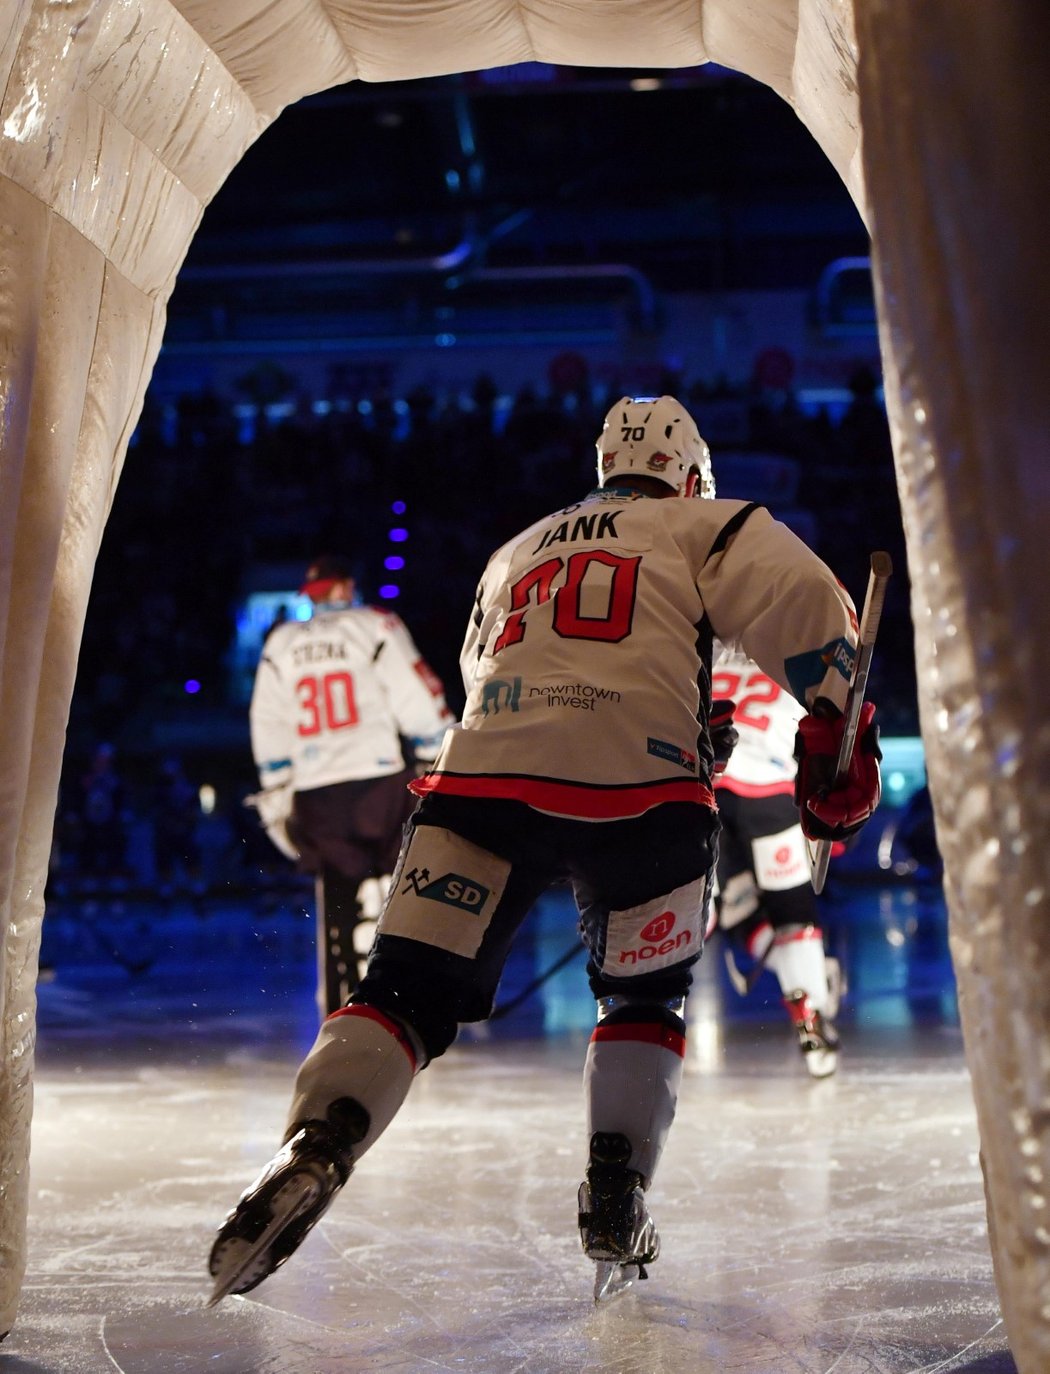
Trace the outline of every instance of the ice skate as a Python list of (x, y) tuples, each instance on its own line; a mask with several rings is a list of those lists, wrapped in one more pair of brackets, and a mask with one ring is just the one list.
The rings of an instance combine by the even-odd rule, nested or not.
[(630, 1287), (636, 1279), (647, 1279), (646, 1266), (658, 1257), (659, 1237), (646, 1206), (641, 1174), (626, 1166), (631, 1154), (630, 1142), (621, 1134), (597, 1132), (592, 1136), (587, 1176), (579, 1191), (579, 1224), (584, 1252), (596, 1263), (594, 1298), (596, 1304), (610, 1300)]
[(784, 1004), (795, 1027), (808, 1072), (815, 1078), (825, 1078), (834, 1074), (837, 1068), (839, 1038), (833, 1023), (820, 1012), (813, 1009), (809, 999), (804, 991), (798, 990), (784, 996)]
[(349, 1177), (353, 1162), (347, 1143), (347, 1135), (327, 1122), (308, 1121), (292, 1136), (243, 1195), (220, 1228), (209, 1257), (209, 1272), (216, 1282), (208, 1306), (212, 1306), (231, 1293), (243, 1293), (251, 1290), (283, 1264), (295, 1251)]

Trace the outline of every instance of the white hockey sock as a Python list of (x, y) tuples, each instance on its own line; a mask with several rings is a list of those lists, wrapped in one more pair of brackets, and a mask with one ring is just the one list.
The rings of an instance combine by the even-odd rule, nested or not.
[(588, 1141), (594, 1132), (621, 1133), (631, 1142), (632, 1152), (628, 1166), (642, 1175), (646, 1188), (650, 1184), (675, 1115), (678, 1093), (684, 1066), (685, 1042), (684, 1024), (676, 1017), (677, 1029), (665, 1020), (646, 1019), (641, 1007), (636, 1020), (626, 1018), (623, 1012), (598, 1023), (589, 1044), (583, 1080), (587, 1102)]
[(823, 1013), (827, 1008), (829, 990), (822, 931), (813, 925), (789, 925), (776, 929), (773, 946), (766, 960), (767, 967), (775, 973), (784, 996), (800, 990), (805, 993), (813, 1010)]
[(288, 1130), (309, 1119), (325, 1120), (330, 1104), (344, 1097), (356, 1100), (369, 1114), (370, 1126), (363, 1140), (352, 1147), (355, 1163), (380, 1136), (401, 1107), (423, 1058), (413, 1036), (400, 1024), (373, 1007), (354, 1003), (330, 1015), (321, 1026), (316, 1041), (299, 1068), (287, 1122)]

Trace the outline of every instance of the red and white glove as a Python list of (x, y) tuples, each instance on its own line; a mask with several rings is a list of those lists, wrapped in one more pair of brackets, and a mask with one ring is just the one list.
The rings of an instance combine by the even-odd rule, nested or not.
[(795, 785), (795, 799), (800, 811), (800, 822), (804, 833), (809, 839), (843, 841), (858, 832), (874, 812), (881, 795), (880, 761), (882, 757), (878, 742), (878, 727), (872, 723), (876, 707), (866, 701), (861, 708), (852, 757), (845, 779), (841, 785), (835, 786), (836, 769), (846, 717), (808, 714), (799, 722), (794, 751), (798, 766)]
[(709, 728), (714, 755), (712, 770), (715, 777), (725, 772), (733, 750), (739, 739), (739, 734), (733, 723), (735, 703), (732, 699), (720, 698), (712, 701)]

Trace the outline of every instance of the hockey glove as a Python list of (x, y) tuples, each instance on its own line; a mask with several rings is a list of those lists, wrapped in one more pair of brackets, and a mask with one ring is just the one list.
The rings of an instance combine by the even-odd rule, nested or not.
[(843, 841), (858, 832), (874, 812), (881, 796), (880, 761), (882, 757), (878, 742), (878, 727), (872, 723), (876, 707), (866, 701), (861, 708), (853, 753), (845, 780), (839, 786), (835, 785), (837, 762), (845, 724), (844, 715), (834, 718), (812, 714), (806, 715), (799, 723), (794, 752), (798, 765), (795, 786), (795, 801), (799, 809), (802, 830), (809, 839)]
[(294, 801), (294, 790), (290, 779), (284, 783), (244, 798), (244, 805), (255, 809), (270, 840), (281, 853), (294, 861), (299, 858), (299, 850), (288, 834), (287, 823), (290, 818)]
[(722, 774), (726, 769), (733, 750), (739, 739), (739, 734), (732, 722), (736, 703), (730, 699), (715, 699), (712, 703), (709, 726), (714, 756), (712, 772), (716, 776)]

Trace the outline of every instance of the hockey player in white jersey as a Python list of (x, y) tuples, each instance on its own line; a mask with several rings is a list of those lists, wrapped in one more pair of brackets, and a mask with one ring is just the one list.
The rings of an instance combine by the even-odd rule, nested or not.
[(796, 699), (738, 648), (717, 646), (711, 690), (716, 698), (732, 699), (737, 740), (726, 767), (714, 780), (722, 825), (718, 843), (716, 912), (718, 924), (728, 942), (727, 963), (738, 990), (746, 987), (764, 967), (776, 976), (809, 1073), (823, 1078), (836, 1071), (839, 1039), (832, 1019), (837, 1009), (838, 965), (826, 957), (820, 915), (812, 888), (805, 841), (794, 799), (797, 766), (794, 753), (798, 724), (806, 712)]
[(267, 637), (256, 673), (249, 713), (252, 749), (263, 790), (253, 799), (272, 841), (304, 871), (316, 875), (318, 946), (318, 1000), (323, 1016), (342, 1006), (358, 982), (361, 933), (369, 936), (399, 850), (403, 827), (415, 804), (407, 786), (416, 773), (403, 756), (401, 737), (409, 739), (419, 761), (431, 762), (452, 719), (439, 681), (423, 659), (400, 617), (388, 611), (354, 603), (355, 583), (348, 560), (329, 556), (312, 562), (301, 590), (314, 604), (310, 620), (284, 622)]
[[(413, 784), (421, 801), (411, 820), (364, 979), (347, 1006), (327, 1020), (297, 1073), (283, 1147), (229, 1215), (210, 1252), (213, 1298), (250, 1289), (289, 1257), (400, 1108), (417, 1073), (449, 1047), (460, 1024), (488, 1017), (510, 943), (536, 898), (555, 880), (572, 882), (598, 1017), (585, 1065), (588, 1146), (577, 1215), (584, 1252), (596, 1265), (596, 1299), (643, 1275), (660, 1246), (645, 1200), (674, 1116), (685, 1048), (684, 1001), (702, 945), (716, 828), (709, 721), (712, 637), (739, 640), (770, 676), (804, 702), (819, 728), (801, 774), (806, 822), (838, 835), (858, 829), (869, 816), (878, 782), (877, 762), (858, 751), (845, 784), (833, 787), (841, 715), (856, 645), (856, 618), (850, 600), (828, 568), (764, 508), (714, 497), (709, 453), (691, 417), (674, 398), (624, 399), (611, 409), (598, 442), (598, 489), (533, 524), (493, 555), (483, 575), (461, 655), (467, 702), (462, 722), (446, 734), (433, 770)], [(441, 1140), (435, 1140), (434, 1168), (441, 1169)]]

